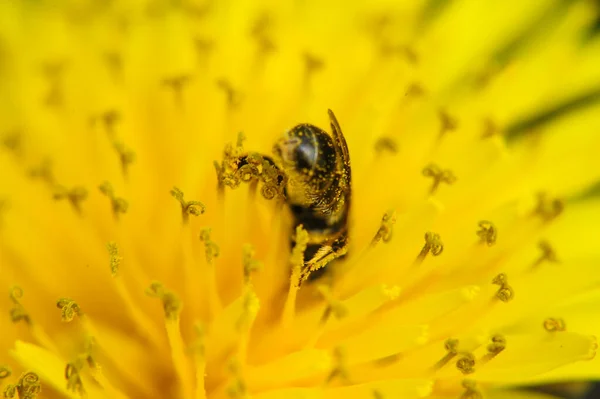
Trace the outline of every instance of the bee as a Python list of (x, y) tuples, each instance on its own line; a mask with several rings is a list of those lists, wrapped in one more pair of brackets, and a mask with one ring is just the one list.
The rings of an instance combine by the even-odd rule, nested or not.
[[(339, 124), (333, 112), (328, 110), (331, 128), (331, 135), (313, 124), (298, 124), (286, 133), (274, 144), (272, 157), (254, 153), (243, 155), (232, 154), (231, 148), (226, 153), (230, 169), (225, 161), (220, 166), (216, 163), (217, 171), (220, 176), (220, 181), (233, 187), (238, 185), (240, 181), (250, 181), (254, 177), (263, 181), (262, 193), (267, 198), (272, 198), (279, 193), (291, 211), (294, 231), (301, 224), (307, 232), (309, 239), (304, 255), (304, 266), (301, 272), (301, 281), (320, 275), (326, 266), (333, 260), (344, 256), (348, 250), (348, 236), (349, 214), (351, 202), (351, 171), (348, 147)], [(291, 245), (295, 246), (295, 236), (291, 234)]]

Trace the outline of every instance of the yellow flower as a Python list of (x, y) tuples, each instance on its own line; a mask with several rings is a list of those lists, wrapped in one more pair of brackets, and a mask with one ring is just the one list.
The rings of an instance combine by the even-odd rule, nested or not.
[[(0, 383), (6, 397), (173, 398), (536, 398), (519, 386), (600, 378), (600, 363), (594, 359), (600, 327), (600, 250), (598, 245), (600, 158), (600, 40), (593, 34), (597, 8), (592, 1), (313, 1), (167, 1), (1, 1), (0, 10), (0, 290), (7, 295), (0, 302)], [(230, 189), (217, 181), (224, 148), (237, 155), (250, 151), (268, 155), (281, 133), (302, 122), (329, 129), (327, 109), (334, 110), (348, 143), (353, 173), (348, 256), (329, 265), (325, 276), (296, 287), (307, 232), (291, 225), (290, 213), (279, 198), (267, 201), (256, 182)], [(296, 233), (296, 249), (288, 243)]]

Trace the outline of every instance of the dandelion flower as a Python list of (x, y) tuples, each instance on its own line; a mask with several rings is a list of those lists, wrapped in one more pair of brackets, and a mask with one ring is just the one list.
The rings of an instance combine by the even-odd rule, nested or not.
[[(520, 390), (531, 385), (600, 378), (600, 364), (594, 358), (600, 326), (600, 253), (598, 245), (600, 160), (600, 40), (596, 37), (597, 1), (378, 1), (374, 2), (145, 0), (135, 1), (20, 1), (0, 4), (0, 283), (1, 299), (0, 380), (5, 397), (88, 398), (506, 398), (543, 397)], [(269, 155), (276, 139), (300, 122), (329, 129), (328, 108), (335, 112), (350, 148), (352, 181), (348, 255), (329, 264), (323, 276), (297, 285), (308, 233), (294, 225), (282, 198), (266, 199), (259, 181), (223, 184), (222, 157), (251, 152)]]

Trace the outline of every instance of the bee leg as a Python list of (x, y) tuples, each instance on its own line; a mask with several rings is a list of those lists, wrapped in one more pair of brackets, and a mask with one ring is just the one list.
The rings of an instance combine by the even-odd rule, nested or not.
[(304, 281), (311, 277), (313, 273), (317, 272), (319, 276), (322, 274), (321, 270), (323, 270), (327, 264), (334, 260), (343, 256), (347, 253), (348, 246), (347, 245), (347, 237), (339, 237), (329, 244), (320, 246), (311, 259), (305, 262), (301, 277), (301, 281)]

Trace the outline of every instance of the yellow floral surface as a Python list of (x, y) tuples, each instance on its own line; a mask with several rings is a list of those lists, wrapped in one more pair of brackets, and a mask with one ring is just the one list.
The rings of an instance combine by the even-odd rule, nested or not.
[[(555, 0), (276, 1), (258, 0), (13, 0), (0, 3), (0, 390), (8, 398), (218, 398), (293, 399), (374, 398), (547, 399), (551, 396), (522, 390), (531, 385), (600, 379), (600, 363), (595, 357), (600, 326), (600, 41), (597, 36), (598, 2)], [(225, 153), (271, 153), (274, 142), (298, 123), (311, 123), (329, 132), (328, 108), (336, 114), (349, 146), (352, 174), (348, 256), (327, 266), (326, 275), (298, 287), (295, 271), (302, 266), (302, 229), (295, 250), (289, 247), (294, 228), (284, 199), (265, 199), (257, 182), (228, 188), (217, 169)]]

